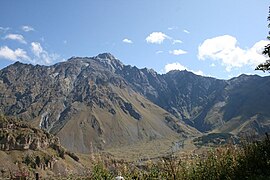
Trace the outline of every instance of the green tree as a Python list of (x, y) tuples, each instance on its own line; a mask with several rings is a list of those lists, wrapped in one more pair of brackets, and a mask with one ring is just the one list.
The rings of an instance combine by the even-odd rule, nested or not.
[[(267, 61), (263, 63), (258, 65), (255, 70), (262, 70), (263, 72), (268, 71), (269, 73), (270, 69), (270, 59), (267, 59), (269, 60), (265, 60)], [(269, 44), (267, 45), (266, 45), (263, 52), (261, 53), (268, 56), (269, 58), (270, 56), (270, 44)], [(269, 9), (269, 14), (267, 20), (269, 21), (268, 28), (270, 28), (270, 6)], [(267, 37), (267, 39), (269, 39), (270, 41), (270, 30)]]

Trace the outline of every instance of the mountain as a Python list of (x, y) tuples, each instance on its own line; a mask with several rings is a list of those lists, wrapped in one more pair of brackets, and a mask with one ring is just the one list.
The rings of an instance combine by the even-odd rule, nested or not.
[(209, 77), (199, 76), (187, 71), (172, 71), (165, 74), (159, 74), (151, 69), (141, 69), (124, 64), (108, 52), (94, 57), (73, 57), (64, 62), (49, 66), (31, 65), (18, 62), (5, 68), (0, 71), (0, 112), (9, 116), (16, 116), (27, 120), (34, 125), (58, 136), (64, 146), (73, 151), (82, 152), (89, 152), (94, 147), (101, 149), (143, 141), (171, 137), (186, 137), (206, 132), (222, 132), (238, 134), (247, 132), (262, 133), (269, 130), (270, 114), (268, 109), (270, 101), (270, 77), (266, 77), (242, 75), (229, 80), (221, 80)]
[(91, 151), (92, 147), (100, 149), (122, 145), (128, 145), (139, 141), (150, 140), (173, 137), (185, 137), (199, 133), (197, 130), (180, 121), (171, 114), (153, 103), (143, 96), (136, 92), (124, 78), (116, 73), (125, 67), (120, 61), (116, 59), (110, 54), (105, 53), (91, 58), (87, 58), (73, 57), (65, 62), (59, 63), (52, 66), (36, 66), (24, 64), (18, 62), (0, 71), (0, 111), (4, 114), (10, 116), (15, 116), (27, 120), (32, 124), (58, 136), (62, 144), (67, 148), (72, 151), (85, 153)]
[(152, 70), (145, 69), (139, 70), (134, 67), (131, 68), (127, 67), (130, 68), (125, 70), (123, 75), (130, 84), (132, 84), (133, 88), (145, 96), (153, 102), (173, 114), (179, 119), (184, 121), (190, 125), (196, 127), (198, 130), (203, 131), (209, 130), (209, 126), (204, 123), (205, 114), (207, 113), (216, 101), (219, 101), (221, 95), (221, 91), (226, 85), (225, 81), (207, 77), (198, 76), (190, 72), (186, 71), (170, 71), (169, 73), (162, 75), (158, 74)]
[(221, 103), (225, 105), (220, 109), (223, 113), (223, 125), (218, 128), (219, 131), (228, 132), (239, 133), (250, 132), (259, 134), (263, 134), (270, 131), (270, 113), (269, 109), (270, 105), (270, 77), (260, 77), (256, 75), (249, 76), (247, 75), (243, 75), (232, 79), (227, 82), (228, 84), (224, 90), (223, 94), (227, 94)]
[(171, 113), (181, 121), (185, 122), (191, 126), (202, 132), (222, 132), (239, 134), (247, 132), (261, 134), (270, 130), (270, 115), (269, 111), (270, 103), (270, 77), (262, 77), (255, 75), (242, 75), (229, 80), (221, 80), (209, 77), (200, 76), (187, 71), (171, 71), (165, 74), (161, 75), (150, 69), (139, 69), (135, 67), (126, 66), (119, 73), (131, 84), (132, 88), (159, 106)]

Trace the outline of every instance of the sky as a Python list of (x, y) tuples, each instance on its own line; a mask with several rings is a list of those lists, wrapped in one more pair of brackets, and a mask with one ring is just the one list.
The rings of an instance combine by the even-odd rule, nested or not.
[(201, 1), (197, 0), (113, 0), (48, 0), (44, 1), (38, 0), (0, 0), (0, 69), (5, 67), (17, 61), (34, 64), (51, 65), (68, 59), (73, 56), (82, 57), (92, 57), (105, 52), (110, 53), (127, 65), (137, 66), (139, 68), (151, 68), (162, 74), (174, 69), (191, 71), (195, 74), (223, 79), (229, 79), (243, 73), (247, 74), (270, 75), (267, 73), (254, 71), (256, 65), (267, 60), (261, 53), (265, 45), (270, 42), (265, 38), (269, 32), (267, 18), (270, 4), (268, 0), (228, 0), (224, 1), (212, 0)]

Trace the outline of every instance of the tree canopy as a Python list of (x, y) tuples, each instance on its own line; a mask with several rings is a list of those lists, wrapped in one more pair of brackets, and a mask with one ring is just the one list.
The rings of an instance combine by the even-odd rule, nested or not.
[[(268, 71), (269, 73), (270, 69), (270, 59), (268, 59), (269, 60), (265, 60), (267, 61), (263, 63), (258, 65), (255, 70), (262, 70), (263, 72)], [(266, 55), (270, 58), (270, 44), (266, 45), (263, 52), (261, 53), (265, 55)], [(269, 14), (267, 20), (269, 21), (268, 28), (270, 28), (270, 6), (269, 9)], [(268, 33), (267, 39), (269, 39), (270, 41), (270, 30)]]

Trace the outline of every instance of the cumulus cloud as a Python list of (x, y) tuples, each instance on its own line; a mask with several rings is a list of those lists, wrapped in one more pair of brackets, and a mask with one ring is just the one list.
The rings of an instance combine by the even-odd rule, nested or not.
[(4, 47), (0, 47), (0, 58), (8, 59), (9, 60), (13, 61), (24, 60), (28, 60), (30, 59), (27, 54), (27, 52), (22, 49), (18, 48), (15, 50), (13, 50), (6, 46), (2, 46)]
[(43, 64), (50, 64), (58, 60), (61, 57), (57, 54), (53, 53), (49, 53), (45, 50), (43, 48), (39, 42), (32, 42), (31, 45), (31, 50), (32, 52), (35, 56), (34, 61), (33, 59), (34, 63)]
[[(197, 75), (204, 76), (206, 75), (204, 74), (203, 71), (199, 70), (197, 71), (189, 70), (192, 72)], [(212, 76), (208, 75), (207, 76), (211, 77)]]
[(20, 43), (27, 44), (27, 43), (22, 35), (18, 34), (9, 34), (5, 36), (4, 39), (7, 39), (19, 41)]
[(182, 43), (184, 43), (180, 40), (176, 39), (177, 40), (173, 40), (173, 44)]
[(265, 61), (267, 59), (266, 58), (262, 53), (264, 46), (268, 44), (270, 42), (268, 41), (262, 40), (258, 42), (255, 43), (252, 47), (247, 49), (243, 49), (238, 46), (237, 40), (235, 37), (228, 35), (222, 35), (224, 36), (220, 36), (205, 40), (198, 48), (198, 58), (201, 60), (210, 59), (216, 61), (221, 61), (221, 64), (226, 67), (226, 71), (230, 72), (232, 68), (237, 68), (242, 67), (246, 65), (251, 66), (255, 66)]
[(150, 34), (146, 39), (147, 43), (157, 44), (161, 44), (165, 39), (171, 39), (170, 37), (165, 34), (161, 32), (154, 32)]
[(164, 52), (160, 50), (155, 52), (157, 53), (155, 54), (159, 54)]
[(187, 53), (187, 52), (181, 49), (177, 49), (179, 50), (175, 50), (169, 51), (170, 54), (177, 55), (182, 55)]
[(203, 76), (204, 74), (201, 70), (195, 71), (191, 70), (177, 62), (173, 63), (165, 65), (165, 68), (164, 69), (166, 73), (172, 70), (179, 70), (181, 71), (186, 70), (194, 73), (195, 74)]
[(187, 70), (187, 68), (179, 63), (178, 62), (174, 62), (176, 63), (173, 63), (165, 65), (165, 71), (166, 73), (172, 70), (178, 70), (182, 71), (183, 70)]
[(30, 26), (25, 25), (21, 27), (22, 30), (26, 32), (33, 31), (34, 31), (34, 28)]
[(191, 33), (187, 30), (185, 29), (184, 29), (183, 32), (189, 34)]
[(133, 43), (132, 40), (126, 38), (121, 41), (125, 43), (132, 44)]

